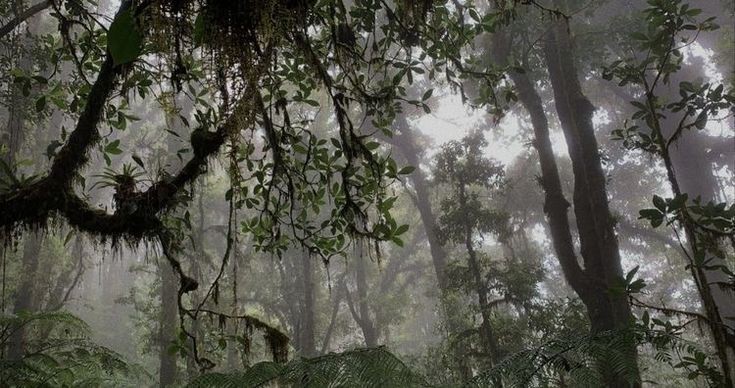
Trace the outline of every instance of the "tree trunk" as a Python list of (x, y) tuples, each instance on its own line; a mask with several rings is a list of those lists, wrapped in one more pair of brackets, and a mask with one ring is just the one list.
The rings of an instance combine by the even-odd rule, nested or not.
[[(161, 285), (160, 294), (161, 312), (160, 310), (159, 333), (159, 383), (161, 387), (172, 386), (176, 382), (178, 373), (177, 360), (178, 353), (170, 354), (169, 349), (170, 345), (176, 340), (176, 336), (178, 320), (178, 299), (179, 279), (171, 265), (165, 260), (160, 260), (159, 264)], [(167, 156), (164, 161), (167, 169), (176, 169), (181, 165), (181, 161), (176, 157), (179, 145), (174, 138), (169, 137), (166, 144)], [(179, 119), (175, 115), (169, 114), (165, 117), (167, 127), (176, 132), (180, 132), (183, 128)], [(177, 106), (177, 99), (172, 99), (173, 106)], [(182, 115), (188, 115), (190, 111), (185, 111)]]
[[(726, 201), (718, 195), (719, 189), (718, 179), (714, 174), (713, 163), (705, 152), (709, 145), (706, 140), (706, 134), (697, 130), (689, 130), (684, 132), (668, 150), (672, 172), (671, 183), (681, 193), (686, 193), (691, 200), (700, 196), (702, 203)], [(719, 284), (728, 284), (728, 275), (717, 267), (720, 266), (728, 267), (727, 261), (715, 255), (708, 255), (708, 268), (701, 268), (702, 275), (700, 282), (707, 289), (700, 290), (710, 294), (710, 296), (701, 295), (703, 301), (709, 298), (714, 305), (709, 308), (710, 311), (718, 310), (718, 317), (709, 317), (724, 324), (723, 336), (729, 347), (731, 370), (735, 371), (735, 295), (732, 289), (720, 287)], [(678, 86), (680, 81), (690, 81), (703, 76), (701, 66), (689, 65), (673, 75), (670, 84), (676, 86), (668, 88), (667, 97), (678, 100)], [(663, 135), (669, 138), (678, 125), (677, 117), (669, 116), (661, 120)], [(729, 142), (729, 149), (724, 149), (725, 159), (735, 161), (735, 139), (730, 138), (722, 142)], [(716, 250), (721, 249), (722, 242), (714, 237), (711, 242)]]
[[(448, 288), (446, 270), (447, 255), (438, 233), (439, 229), (431, 205), (427, 179), (420, 167), (420, 152), (412, 129), (404, 116), (399, 116), (396, 120), (399, 131), (392, 139), (385, 139), (394, 146), (407, 164), (416, 167), (409, 177), (416, 195), (412, 197), (415, 206), (419, 212), (420, 218), (426, 233), (438, 286), (441, 309), (447, 324), (448, 332), (457, 334), (460, 330), (459, 325), (450, 311), (454, 308), (447, 305), (446, 297)], [(473, 375), (466, 356), (467, 350), (459, 343), (452, 349), (454, 361), (460, 374), (462, 381), (468, 381)]]
[[(735, 381), (735, 328), (732, 324), (735, 320), (733, 313), (735, 309), (735, 299), (731, 289), (722, 288), (719, 284), (729, 284), (729, 280), (725, 272), (714, 266), (721, 265), (727, 267), (727, 261), (712, 254), (712, 251), (720, 251), (720, 239), (707, 233), (700, 233), (690, 214), (685, 209), (682, 214), (681, 223), (693, 257), (703, 256), (707, 258), (709, 269), (690, 261), (690, 269), (702, 302), (709, 327), (715, 343), (715, 347), (723, 374), (725, 386), (732, 386)], [(694, 151), (674, 152), (687, 141), (696, 141), (698, 137), (683, 135), (672, 148), (667, 145), (665, 140), (672, 136), (671, 132), (676, 130), (679, 124), (675, 119), (656, 119), (652, 120), (653, 139), (657, 139), (660, 152), (673, 193), (677, 196), (687, 193), (691, 197), (700, 197), (705, 202), (717, 200), (717, 180), (712, 172), (712, 165), (702, 159), (701, 148)], [(646, 99), (649, 109), (655, 111), (651, 90), (646, 82)], [(679, 160), (681, 169), (677, 169), (674, 160), (675, 153), (681, 158), (688, 157), (692, 160)], [(683, 188), (683, 182), (687, 184), (690, 193)], [(677, 77), (691, 78), (681, 73)], [(684, 178), (682, 183), (680, 177)]]
[(312, 357), (316, 356), (315, 333), (315, 297), (314, 272), (312, 260), (309, 254), (304, 250), (302, 254), (297, 256), (297, 261), (299, 258), (301, 262), (302, 282), (302, 302), (300, 308), (300, 336), (301, 344), (300, 348), (302, 357)]
[[(39, 255), (43, 238), (40, 232), (34, 228), (26, 233), (24, 241), (20, 277), (20, 282), (16, 290), (13, 312), (17, 314), (22, 311), (33, 311), (36, 272), (38, 267)], [(4, 156), (3, 161), (12, 171), (25, 136), (25, 125), (30, 98), (23, 95), (19, 84), (11, 85), (10, 101), (8, 109), (8, 118), (6, 130), (7, 142), (7, 152)], [(8, 357), (13, 360), (18, 360), (23, 357), (25, 349), (25, 327), (20, 327), (10, 336), (9, 341)], [(26, 71), (31, 71), (33, 65), (30, 57), (25, 51), (27, 47), (21, 47), (20, 57), (17, 63), (18, 67)], [(27, 39), (22, 39), (21, 46), (25, 46)], [(36, 22), (31, 25), (35, 30)]]
[[(613, 220), (609, 211), (605, 178), (601, 162), (592, 119), (594, 107), (584, 95), (578, 80), (574, 59), (574, 54), (567, 23), (563, 21), (554, 21), (545, 38), (544, 51), (554, 94), (554, 100), (571, 159), (575, 181), (573, 198), (575, 215), (580, 236), (581, 252), (585, 265), (586, 287), (581, 288), (580, 296), (587, 307), (593, 333), (629, 328), (632, 317), (627, 296), (623, 293), (610, 293), (611, 289), (622, 280), (623, 274)], [(630, 378), (639, 381), (638, 372), (628, 378), (616, 374), (603, 367), (602, 371), (609, 387), (626, 387), (631, 385)], [(637, 351), (633, 345), (623, 351), (634, 364), (637, 359)], [(601, 359), (601, 366), (607, 364)]]
[(387, 139), (399, 152), (407, 164), (416, 167), (409, 177), (415, 193), (414, 204), (419, 212), (420, 217), (426, 233), (435, 272), (440, 291), (446, 290), (447, 286), (446, 273), (445, 274), (446, 266), (447, 256), (438, 234), (438, 228), (436, 222), (436, 218), (431, 207), (428, 185), (426, 177), (420, 167), (420, 152), (416, 144), (416, 140), (413, 131), (404, 116), (400, 116), (395, 120), (400, 131), (391, 139)]
[(161, 304), (159, 334), (159, 382), (161, 387), (166, 387), (173, 386), (176, 381), (178, 369), (177, 368), (176, 358), (178, 353), (170, 354), (169, 349), (170, 345), (176, 340), (175, 334), (177, 325), (178, 311), (177, 295), (178, 285), (177, 277), (169, 263), (164, 260), (160, 260), (159, 266), (161, 283), (160, 288), (160, 298)]
[[(478, 302), (482, 320), (480, 330), (480, 335), (481, 341), (486, 358), (487, 357), (489, 369), (493, 367), (499, 360), (498, 344), (491, 323), (489, 299), (478, 258), (473, 243), (473, 231), (471, 225), (466, 225), (464, 233), (465, 246), (469, 268), (472, 274), (476, 292), (478, 296)], [(466, 210), (466, 200), (464, 183), (459, 183), (459, 207)], [(496, 384), (500, 383), (499, 379)]]
[(356, 288), (357, 292), (359, 316), (355, 317), (363, 333), (366, 347), (376, 347), (378, 344), (378, 333), (374, 322), (371, 316), (368, 300), (368, 288), (366, 276), (366, 270), (364, 252), (360, 242), (358, 242), (357, 254), (355, 258), (356, 264)]
[[(21, 312), (31, 312), (35, 311), (35, 280), (39, 262), (39, 256), (41, 249), (43, 240), (43, 236), (39, 230), (33, 229), (26, 234), (21, 264), (22, 268), (21, 276), (21, 280), (16, 291), (13, 313), (17, 314)], [(19, 360), (23, 358), (25, 353), (26, 348), (25, 327), (20, 327), (10, 334), (9, 342), (8, 357), (11, 360)]]

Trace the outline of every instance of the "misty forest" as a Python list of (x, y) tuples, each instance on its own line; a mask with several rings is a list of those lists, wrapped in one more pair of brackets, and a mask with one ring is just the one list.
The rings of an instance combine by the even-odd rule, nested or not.
[(731, 0), (0, 0), (0, 387), (735, 387), (735, 2)]

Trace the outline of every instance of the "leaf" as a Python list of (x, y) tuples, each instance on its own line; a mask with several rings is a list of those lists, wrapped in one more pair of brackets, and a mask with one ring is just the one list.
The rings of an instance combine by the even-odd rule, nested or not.
[(400, 247), (403, 247), (404, 245), (403, 241), (399, 238), (397, 237), (390, 238), (392, 239), (390, 240), (395, 244)]
[(194, 23), (193, 34), (193, 41), (196, 46), (200, 46), (203, 42), (205, 33), (205, 22), (203, 13), (199, 13), (196, 18)]
[(625, 279), (627, 284), (630, 284), (635, 276), (637, 272), (640, 268), (640, 266), (635, 266), (634, 268), (629, 271), (626, 275)]
[(409, 225), (405, 224), (400, 226), (395, 230), (394, 235), (395, 237), (404, 233), (409, 230)]
[(653, 203), (656, 208), (662, 212), (665, 212), (667, 206), (665, 200), (659, 196), (655, 195), (654, 195), (653, 199)]
[(134, 61), (141, 54), (143, 41), (142, 36), (135, 22), (133, 13), (129, 8), (119, 13), (110, 26), (108, 33), (108, 50), (113, 59), (114, 64), (117, 66)]
[(46, 96), (42, 96), (36, 100), (35, 104), (35, 108), (37, 112), (41, 112), (45, 109), (46, 105)]
[(142, 160), (139, 156), (134, 154), (133, 156), (132, 154), (132, 158), (135, 162), (137, 164), (142, 168), (145, 168)]
[(117, 155), (122, 153), (122, 151), (119, 147), (120, 141), (121, 140), (117, 139), (107, 144), (104, 149), (105, 153), (108, 153), (113, 155)]
[(686, 202), (688, 198), (688, 194), (679, 194), (681, 195), (677, 195), (674, 199), (673, 198), (669, 204), (669, 207), (673, 210), (677, 210), (681, 208)]
[(73, 231), (69, 231), (66, 236), (63, 243), (63, 246), (67, 246), (69, 242), (74, 235), (74, 233)]
[(415, 167), (413, 166), (405, 166), (397, 173), (400, 175), (404, 175), (411, 174), (415, 169)]
[(424, 93), (422, 97), (422, 101), (426, 101), (427, 100), (432, 96), (433, 92), (434, 89), (429, 89)]
[(694, 123), (694, 124), (699, 130), (704, 129), (708, 121), (708, 116), (706, 111), (702, 111), (697, 117)]

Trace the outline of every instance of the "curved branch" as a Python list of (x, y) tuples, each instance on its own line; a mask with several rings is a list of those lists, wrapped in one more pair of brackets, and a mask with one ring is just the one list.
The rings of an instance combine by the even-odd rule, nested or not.
[(3, 38), (12, 31), (19, 25), (32, 17), (38, 13), (46, 9), (51, 6), (52, 2), (51, 0), (44, 0), (36, 4), (19, 13), (15, 18), (11, 20), (0, 28), (0, 38)]

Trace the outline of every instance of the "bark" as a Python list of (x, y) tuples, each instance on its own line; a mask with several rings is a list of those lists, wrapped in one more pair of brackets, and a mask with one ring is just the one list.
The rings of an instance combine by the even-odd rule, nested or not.
[(0, 27), (0, 38), (3, 38), (21, 24), (38, 13), (46, 9), (51, 6), (51, 0), (43, 0), (29, 7), (16, 15), (13, 19), (9, 21), (4, 25)]
[[(482, 272), (473, 242), (473, 231), (471, 225), (465, 225), (464, 241), (467, 254), (468, 265), (473, 277), (475, 289), (478, 296), (478, 302), (482, 319), (480, 330), (480, 335), (481, 341), (485, 355), (489, 361), (487, 367), (492, 368), (499, 360), (499, 350), (497, 341), (491, 323), (491, 308), (488, 296), (488, 291), (483, 278)], [(459, 206), (464, 209), (466, 208), (466, 200), (464, 183), (459, 183)], [(495, 384), (497, 385), (501, 384), (499, 380)]]
[(339, 312), (339, 308), (345, 291), (346, 285), (343, 278), (338, 282), (336, 291), (333, 302), (332, 311), (330, 317), (330, 321), (323, 339), (320, 354), (325, 354), (329, 348), (331, 339), (336, 325), (337, 320), (337, 316)]
[(366, 347), (376, 347), (378, 344), (378, 333), (375, 322), (371, 317), (371, 313), (368, 301), (368, 286), (366, 276), (365, 258), (363, 254), (364, 250), (358, 247), (355, 259), (356, 263), (355, 272), (356, 279), (357, 303), (359, 314), (354, 317), (363, 332), (364, 339)]
[[(555, 106), (561, 123), (571, 160), (575, 180), (573, 198), (574, 208), (580, 239), (581, 253), (585, 267), (586, 286), (580, 295), (587, 308), (593, 333), (629, 328), (632, 317), (628, 300), (625, 294), (608, 292), (622, 280), (623, 274), (613, 220), (610, 214), (607, 196), (606, 179), (602, 166), (592, 120), (594, 107), (583, 93), (578, 79), (568, 24), (563, 21), (554, 21), (545, 38), (544, 52), (554, 95)], [(616, 387), (631, 386), (630, 382), (623, 376), (618, 376), (602, 367), (607, 386)], [(625, 349), (626, 356), (635, 362), (637, 355), (635, 346)], [(636, 373), (635, 380), (640, 380)], [(599, 364), (604, 365), (604, 360)]]
[[(36, 298), (36, 278), (39, 262), (39, 255), (43, 241), (43, 236), (38, 229), (34, 228), (25, 233), (26, 237), (24, 241), (19, 285), (15, 291), (15, 299), (13, 310), (15, 314), (23, 311), (32, 312), (36, 310), (34, 303)], [(7, 150), (3, 162), (12, 170), (25, 137), (25, 127), (30, 97), (24, 96), (19, 85), (11, 85), (10, 101), (8, 111), (8, 120), (6, 130), (6, 135), (8, 139)], [(25, 351), (25, 327), (19, 327), (8, 339), (9, 344), (8, 357), (12, 360), (18, 360), (23, 358)], [(16, 65), (26, 71), (30, 71), (33, 65), (31, 58), (24, 50)], [(22, 43), (28, 43), (25, 38)], [(16, 18), (22, 17), (19, 13)], [(35, 25), (30, 27), (35, 29)]]
[(170, 346), (176, 339), (175, 335), (177, 326), (178, 314), (177, 294), (178, 286), (177, 277), (173, 269), (166, 261), (162, 260), (159, 264), (161, 280), (160, 289), (160, 297), (161, 305), (159, 331), (159, 383), (161, 387), (166, 387), (173, 386), (176, 381), (178, 372), (176, 362), (177, 353), (172, 354), (168, 351)]
[[(21, 264), (22, 266), (21, 281), (16, 291), (13, 313), (17, 314), (21, 312), (32, 312), (36, 310), (35, 301), (36, 294), (35, 290), (36, 282), (36, 274), (38, 270), (39, 258), (43, 240), (43, 236), (39, 230), (33, 230), (27, 233), (24, 246)], [(8, 356), (9, 360), (19, 360), (23, 358), (25, 353), (26, 348), (25, 327), (20, 327), (13, 332), (8, 340), (9, 345)]]
[[(690, 257), (690, 269), (703, 305), (708, 325), (714, 340), (716, 352), (719, 358), (725, 386), (733, 386), (735, 382), (735, 327), (734, 323), (735, 299), (730, 288), (723, 288), (719, 284), (730, 284), (726, 274), (718, 268), (708, 269), (694, 263)], [(683, 151), (684, 158), (688, 153), (692, 160), (679, 160), (681, 169), (677, 169), (674, 160), (675, 152), (687, 138), (684, 134), (671, 149), (666, 142), (679, 128), (677, 121), (671, 118), (665, 119), (653, 118), (653, 139), (657, 139), (660, 152), (673, 193), (678, 196), (686, 193), (693, 197), (700, 196), (705, 201), (717, 199), (717, 181), (712, 172), (712, 165), (702, 160), (701, 155), (691, 151)], [(693, 258), (704, 254), (709, 260), (708, 265), (727, 265), (726, 261), (710, 253), (720, 250), (720, 239), (705, 232), (699, 232), (695, 223), (685, 208), (682, 213), (681, 223)], [(647, 107), (652, 111), (656, 112), (653, 96), (653, 86), (644, 80)], [(694, 192), (686, 192), (679, 177), (688, 184), (687, 188)], [(688, 137), (690, 142), (698, 137)], [(686, 75), (679, 72), (678, 77)]]
[[(404, 116), (399, 116), (396, 120), (399, 131), (394, 137), (384, 140), (392, 144), (408, 165), (416, 167), (409, 177), (415, 193), (412, 199), (419, 213), (429, 244), (430, 252), (440, 294), (440, 305), (450, 333), (457, 333), (461, 330), (460, 325), (451, 315), (452, 306), (447, 306), (446, 298), (448, 286), (446, 271), (447, 255), (440, 238), (438, 225), (431, 205), (429, 191), (429, 184), (427, 179), (420, 167), (420, 159), (421, 153), (416, 143), (416, 138), (409, 124)], [(466, 356), (467, 351), (462, 344), (454, 345), (452, 350), (462, 381), (468, 381), (473, 375)]]
[(312, 260), (309, 254), (304, 252), (297, 257), (301, 262), (303, 298), (300, 308), (300, 337), (301, 341), (300, 348), (302, 357), (312, 357), (316, 356), (315, 333), (315, 296), (314, 273)]
[(413, 199), (426, 233), (435, 272), (440, 291), (444, 291), (447, 287), (446, 270), (447, 255), (439, 237), (435, 216), (431, 207), (428, 184), (426, 177), (420, 166), (420, 153), (413, 132), (405, 117), (401, 116), (396, 119), (400, 131), (391, 139), (385, 139), (396, 148), (407, 164), (416, 168), (409, 178), (415, 193)]
[[(695, 130), (689, 130), (682, 134), (667, 151), (673, 176), (670, 180), (672, 185), (678, 187), (679, 192), (688, 194), (689, 198), (695, 198), (700, 197), (703, 203), (726, 201), (726, 198), (720, 198), (718, 178), (714, 174), (714, 166), (711, 157), (705, 150), (709, 147), (708, 137), (703, 131)], [(714, 304), (725, 327), (725, 336), (731, 348), (730, 352), (735, 352), (735, 295), (732, 290), (717, 285), (728, 282), (728, 276), (722, 271), (716, 268), (704, 268), (703, 273), (702, 285), (707, 285), (707, 289), (702, 291), (710, 293)], [(666, 92), (666, 97), (673, 99), (681, 98), (678, 94), (678, 86), (681, 81), (693, 80), (703, 76), (700, 64), (695, 61), (672, 76), (670, 82), (670, 86)], [(721, 144), (720, 153), (725, 155), (723, 159), (731, 162), (735, 160), (735, 138), (720, 138)], [(661, 132), (669, 138), (678, 125), (678, 117), (670, 115), (661, 121)], [(723, 258), (711, 255), (709, 265), (729, 267), (727, 263)], [(719, 249), (722, 242), (713, 239), (714, 249)], [(735, 368), (735, 357), (732, 362)]]

